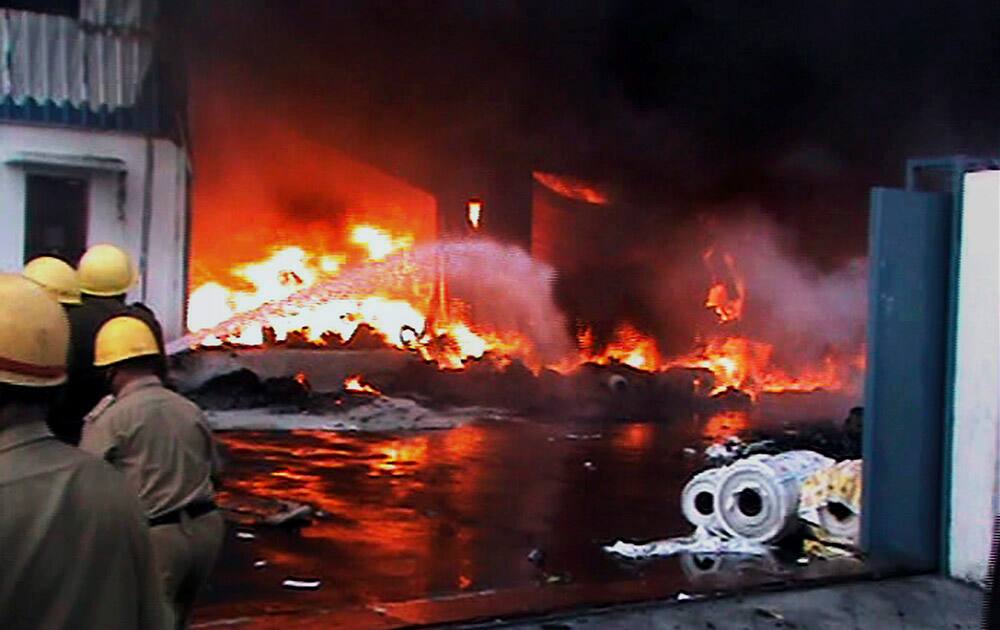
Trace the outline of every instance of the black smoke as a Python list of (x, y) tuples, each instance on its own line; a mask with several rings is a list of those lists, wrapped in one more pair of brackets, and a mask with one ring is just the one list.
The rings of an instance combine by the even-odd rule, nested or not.
[[(240, 119), (242, 111), (265, 111), (311, 137), (431, 190), (464, 173), (498, 167), (529, 175), (532, 169), (568, 174), (600, 184), (615, 200), (616, 239), (590, 269), (567, 274), (558, 293), (571, 316), (592, 309), (595, 294), (609, 313), (637, 313), (654, 320), (661, 305), (647, 296), (657, 265), (677, 263), (668, 255), (678, 228), (695, 226), (707, 215), (744, 214), (748, 208), (772, 218), (788, 236), (785, 246), (820, 270), (833, 271), (866, 253), (867, 190), (874, 185), (899, 185), (906, 157), (995, 151), (1000, 144), (1000, 31), (995, 0), (904, 2), (763, 2), (744, 0), (663, 2), (428, 1), (312, 1), (217, 0), (196, 4), (189, 27), (195, 167), (213, 150), (213, 122), (203, 112)], [(516, 197), (493, 222), (525, 222), (524, 197)]]

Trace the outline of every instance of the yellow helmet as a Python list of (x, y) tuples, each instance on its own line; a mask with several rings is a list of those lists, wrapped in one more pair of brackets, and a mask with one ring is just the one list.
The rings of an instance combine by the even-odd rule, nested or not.
[(106, 322), (98, 331), (95, 341), (95, 348), (94, 367), (104, 367), (137, 357), (158, 355), (160, 351), (154, 334), (148, 324), (135, 317), (125, 315), (114, 317)]
[(63, 304), (81, 304), (81, 295), (77, 271), (67, 263), (57, 258), (50, 256), (39, 256), (28, 262), (23, 271), (23, 275), (39, 284), (44, 288), (58, 301)]
[(69, 333), (69, 325), (64, 311), (48, 292), (33, 281), (16, 274), (0, 274), (0, 382), (19, 386), (42, 387), (59, 385), (65, 381)]
[(125, 293), (133, 286), (137, 279), (137, 272), (128, 253), (115, 246), (107, 244), (98, 244), (89, 248), (80, 261), (78, 269), (81, 290), (83, 294), (104, 297), (120, 295)]

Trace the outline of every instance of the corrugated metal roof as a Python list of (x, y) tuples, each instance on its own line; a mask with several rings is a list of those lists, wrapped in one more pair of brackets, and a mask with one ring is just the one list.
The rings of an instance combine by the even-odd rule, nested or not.
[(154, 0), (80, 0), (80, 22), (85, 24), (111, 28), (118, 30), (137, 30), (150, 28), (156, 16), (159, 3)]
[(89, 108), (94, 111), (104, 106), (111, 110), (135, 105), (139, 97), (143, 79), (150, 66), (153, 56), (152, 40), (138, 31), (93, 30), (67, 17), (0, 9), (0, 96), (8, 96), (19, 105), (32, 98), (36, 103), (51, 102)]

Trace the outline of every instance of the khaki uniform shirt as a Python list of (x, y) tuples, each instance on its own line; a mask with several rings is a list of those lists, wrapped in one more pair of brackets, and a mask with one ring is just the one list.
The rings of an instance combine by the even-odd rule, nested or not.
[(127, 630), (163, 627), (164, 611), (154, 567), (145, 517), (132, 491), (119, 474), (102, 461), (58, 441), (40, 421), (0, 428), (0, 627), (5, 630), (36, 629)]
[(218, 470), (218, 457), (211, 431), (199, 407), (179, 394), (165, 388), (157, 378), (152, 376), (136, 380), (127, 385), (110, 404), (100, 406), (85, 420), (80, 448), (107, 460), (123, 472), (138, 495), (148, 518), (154, 518), (184, 507), (193, 502), (212, 500), (214, 495), (213, 477)]

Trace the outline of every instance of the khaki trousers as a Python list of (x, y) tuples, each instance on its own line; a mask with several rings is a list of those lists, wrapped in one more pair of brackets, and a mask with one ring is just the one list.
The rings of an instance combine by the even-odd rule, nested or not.
[(167, 627), (180, 630), (187, 628), (196, 597), (207, 581), (216, 561), (223, 539), (225, 526), (223, 518), (217, 510), (192, 519), (183, 514), (181, 523), (161, 525), (149, 528), (154, 560), (159, 578), (168, 621)]

